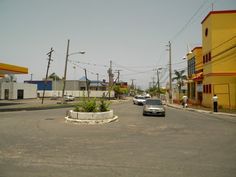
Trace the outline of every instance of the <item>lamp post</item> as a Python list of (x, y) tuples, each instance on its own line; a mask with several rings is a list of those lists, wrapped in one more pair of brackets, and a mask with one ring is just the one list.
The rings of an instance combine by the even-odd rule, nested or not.
[(67, 69), (67, 65), (69, 56), (77, 54), (85, 54), (85, 52), (83, 51), (71, 53), (69, 55), (69, 47), (70, 41), (68, 38), (67, 49), (66, 55), (65, 66), (64, 72), (63, 83), (62, 98), (62, 103), (64, 103), (65, 102), (64, 97), (65, 90), (66, 84)]

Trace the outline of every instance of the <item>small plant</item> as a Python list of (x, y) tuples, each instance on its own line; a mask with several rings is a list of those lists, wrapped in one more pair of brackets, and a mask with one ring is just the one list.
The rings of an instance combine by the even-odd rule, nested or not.
[(80, 104), (76, 104), (73, 111), (77, 112), (81, 112), (81, 105)]
[(83, 112), (97, 112), (97, 108), (96, 99), (90, 100), (86, 100), (84, 99), (80, 105), (80, 111)]
[(110, 104), (111, 103), (107, 102), (103, 99), (100, 101), (99, 108), (100, 113), (101, 112), (105, 112), (111, 110), (109, 108)]

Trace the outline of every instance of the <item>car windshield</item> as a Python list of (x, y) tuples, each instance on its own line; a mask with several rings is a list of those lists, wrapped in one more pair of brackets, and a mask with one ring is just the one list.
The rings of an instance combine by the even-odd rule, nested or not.
[(138, 96), (140, 97), (137, 97), (137, 99), (146, 99), (142, 96)]
[(162, 104), (161, 100), (146, 100), (146, 104), (149, 105), (162, 105)]

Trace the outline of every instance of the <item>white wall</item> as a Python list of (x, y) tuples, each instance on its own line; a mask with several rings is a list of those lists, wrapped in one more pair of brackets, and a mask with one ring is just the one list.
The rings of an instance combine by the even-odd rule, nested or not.
[[(88, 95), (87, 96), (87, 91), (67, 91), (66, 89), (65, 94), (66, 95), (71, 95), (75, 97), (83, 97), (83, 96), (87, 97)], [(62, 95), (62, 91), (57, 91), (53, 90), (55, 91), (45, 91), (45, 97), (61, 97)], [(103, 97), (103, 94), (107, 95), (108, 98), (108, 94), (107, 92), (109, 91), (90, 91), (90, 97)], [(40, 96), (41, 98), (43, 95), (43, 91), (38, 91), (38, 93)], [(114, 91), (112, 91), (111, 90), (110, 97), (114, 97)]]
[(2, 82), (0, 86), (0, 90), (1, 94), (0, 95), (0, 99), (5, 99), (5, 89), (9, 89), (9, 99), (17, 99), (17, 90), (24, 90), (24, 95), (23, 99), (33, 98), (37, 98), (37, 85), (35, 84), (22, 83), (8, 82)]

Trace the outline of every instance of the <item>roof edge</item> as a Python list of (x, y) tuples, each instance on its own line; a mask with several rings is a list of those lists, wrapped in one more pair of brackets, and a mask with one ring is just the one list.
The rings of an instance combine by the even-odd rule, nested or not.
[(206, 17), (202, 20), (201, 24), (203, 24), (208, 17), (212, 14), (225, 14), (236, 13), (236, 10), (222, 10), (220, 11), (210, 11)]

